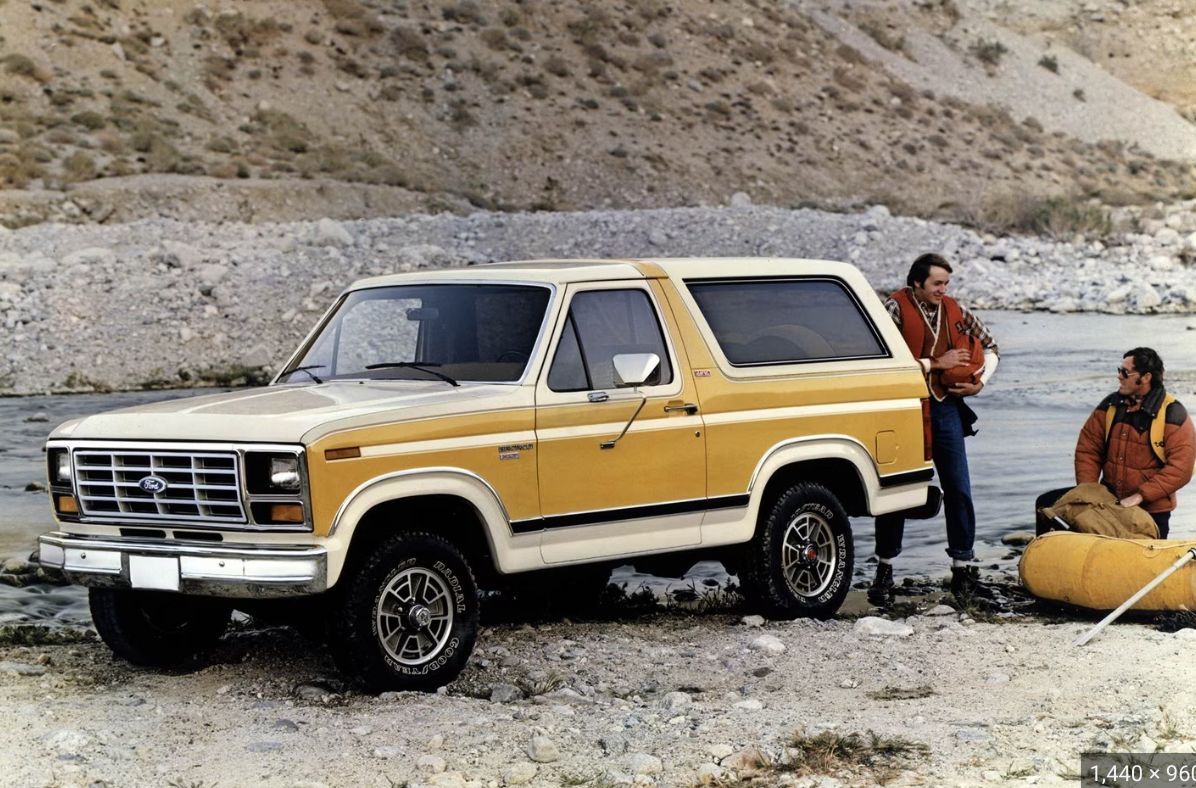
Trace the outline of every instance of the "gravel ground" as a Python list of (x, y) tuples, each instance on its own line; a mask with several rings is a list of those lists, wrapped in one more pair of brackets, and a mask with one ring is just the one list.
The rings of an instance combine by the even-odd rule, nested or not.
[[(1079, 771), (1079, 753), (1090, 751), (1196, 751), (1196, 721), (1187, 650), (1196, 630), (1167, 634), (1139, 624), (1117, 624), (1083, 648), (1068, 645), (1093, 622), (1026, 619), (978, 621), (936, 601), (932, 593), (908, 619), (772, 622), (717, 612), (666, 611), (620, 621), (589, 623), (494, 624), (483, 629), (475, 657), (461, 679), (439, 694), (400, 693), (373, 697), (345, 692), (322, 649), (284, 628), (247, 629), (227, 635), (218, 649), (184, 670), (168, 673), (131, 669), (94, 641), (0, 650), (0, 699), (7, 722), (0, 729), (0, 786), (74, 787), (245, 786), (300, 788), (359, 786), (599, 786), (790, 785), (821, 788), (852, 785), (1015, 786), (1071, 781)], [(828, 734), (907, 744), (906, 755), (865, 767), (818, 766), (813, 746), (794, 746)]]

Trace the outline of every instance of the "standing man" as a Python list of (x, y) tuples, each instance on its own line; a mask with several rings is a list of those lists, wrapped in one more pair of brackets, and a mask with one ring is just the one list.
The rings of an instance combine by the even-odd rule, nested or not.
[[(1123, 506), (1140, 506), (1148, 512), (1158, 527), (1160, 538), (1167, 539), (1171, 513), (1177, 505), (1176, 493), (1192, 479), (1196, 457), (1196, 431), (1184, 405), (1164, 389), (1164, 363), (1155, 350), (1139, 346), (1125, 353), (1117, 369), (1119, 388), (1099, 403), (1081, 429), (1075, 451), (1075, 475), (1077, 484), (1099, 482), (1109, 489)], [(1050, 506), (1068, 490), (1060, 489), (1046, 493), (1036, 501), (1036, 511)], [(1039, 514), (1038, 533), (1051, 529), (1051, 524)]]
[[(886, 308), (925, 372), (930, 393), (930, 412), (933, 461), (943, 490), (948, 547), (946, 551), (952, 560), (951, 591), (957, 595), (972, 595), (980, 589), (977, 568), (968, 564), (974, 559), (975, 519), (964, 438), (975, 433), (972, 425), (977, 417), (962, 399), (979, 393), (997, 369), (999, 351), (991, 332), (975, 314), (945, 294), (953, 269), (946, 259), (936, 254), (923, 254), (914, 261), (907, 277), (907, 286), (886, 300)], [(894, 585), (891, 560), (901, 553), (905, 518), (900, 512), (876, 517), (876, 554), (879, 560), (876, 575), (868, 593), (869, 601), (878, 605), (888, 600)], [(970, 366), (973, 355), (965, 346), (969, 335), (983, 348), (983, 366), (972, 375), (951, 374), (944, 382), (944, 372)]]

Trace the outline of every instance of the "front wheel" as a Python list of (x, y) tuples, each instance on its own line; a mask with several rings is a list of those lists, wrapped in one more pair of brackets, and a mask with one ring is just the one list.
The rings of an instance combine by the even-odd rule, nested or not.
[(343, 576), (337, 604), (333, 604), (329, 624), (329, 647), (339, 668), (372, 692), (413, 690), (432, 691), (452, 681), (464, 669), (476, 641), (479, 613), (479, 598), (476, 582), (466, 561), (456, 547), (440, 536), (409, 531), (386, 538), (352, 575)]
[(162, 592), (131, 589), (90, 588), (89, 605), (94, 625), (102, 640), (117, 654), (135, 665), (160, 667), (172, 665), (214, 645), (225, 632), (231, 616), (231, 606), (220, 600)]
[(801, 483), (790, 488), (773, 505), (744, 558), (741, 579), (745, 594), (769, 616), (779, 618), (808, 617), (826, 619), (835, 614), (846, 598), (853, 570), (854, 556), (852, 533), (843, 507), (828, 489), (819, 484)]

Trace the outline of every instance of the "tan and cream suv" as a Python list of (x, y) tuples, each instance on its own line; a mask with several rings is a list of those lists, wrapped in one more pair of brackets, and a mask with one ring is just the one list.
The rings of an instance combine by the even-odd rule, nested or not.
[(257, 615), (286, 614), (321, 629), (339, 666), (369, 690), (435, 689), (461, 672), (476, 640), (480, 590), (505, 589), (521, 599), (548, 598), (580, 607), (596, 599), (619, 564), (662, 576), (680, 576), (698, 560), (720, 560), (758, 610), (776, 617), (833, 616), (847, 595), (854, 561), (850, 517), (928, 507), (931, 475), (925, 378), (863, 275), (844, 263), (786, 259), (535, 260), (359, 280), (344, 292), (269, 386), (135, 407), (74, 420), (55, 429), (47, 444), (50, 492), (59, 529), (40, 538), (41, 564), (88, 588), (95, 627), (115, 652), (136, 664), (170, 664), (218, 640), (235, 608)]

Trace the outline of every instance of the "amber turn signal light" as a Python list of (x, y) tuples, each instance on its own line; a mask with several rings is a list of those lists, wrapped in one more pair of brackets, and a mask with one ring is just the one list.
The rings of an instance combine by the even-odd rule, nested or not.
[(59, 513), (72, 514), (77, 514), (79, 510), (76, 500), (71, 495), (60, 495), (56, 497), (56, 508)]
[(272, 522), (285, 522), (302, 523), (304, 520), (303, 508), (301, 504), (293, 503), (277, 503), (270, 506), (270, 518)]
[(359, 447), (349, 447), (351, 448), (331, 449), (325, 450), (325, 458), (327, 461), (357, 458), (361, 457), (361, 452)]

